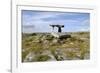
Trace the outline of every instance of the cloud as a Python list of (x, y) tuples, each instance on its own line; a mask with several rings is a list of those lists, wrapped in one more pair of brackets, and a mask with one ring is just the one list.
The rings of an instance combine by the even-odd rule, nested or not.
[(83, 29), (81, 28), (85, 29), (90, 26), (88, 25), (90, 24), (89, 21), (89, 14), (85, 13), (77, 13), (65, 12), (67, 13), (59, 12), (49, 12), (35, 11), (23, 11), (22, 14), (23, 32), (51, 32), (51, 27), (48, 25), (53, 24), (64, 24), (65, 26), (63, 30), (65, 31), (63, 32), (70, 31), (76, 31), (78, 30), (79, 31)]

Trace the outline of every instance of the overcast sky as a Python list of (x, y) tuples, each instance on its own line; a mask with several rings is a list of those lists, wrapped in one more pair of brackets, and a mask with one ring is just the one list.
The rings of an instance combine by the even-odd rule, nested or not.
[[(85, 31), (89, 31), (90, 29), (90, 14), (88, 13), (83, 13), (67, 12), (52, 12), (42, 11), (26, 10), (22, 10), (22, 32), (31, 32), (29, 33), (34, 32), (51, 32), (52, 30), (53, 29), (49, 26), (52, 24), (59, 24), (64, 25), (64, 28), (62, 28), (62, 32), (70, 32)], [(58, 30), (56, 27), (54, 31), (57, 31)]]

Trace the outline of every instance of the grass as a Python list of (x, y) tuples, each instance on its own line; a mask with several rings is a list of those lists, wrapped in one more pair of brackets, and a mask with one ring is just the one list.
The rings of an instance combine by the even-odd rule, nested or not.
[(50, 59), (50, 57), (46, 55), (37, 55), (34, 60), (34, 58), (33, 57), (33, 61), (46, 61)]
[[(64, 52), (61, 52), (66, 54), (66, 58), (67, 56), (69, 61), (69, 59), (71, 60), (75, 59), (77, 56), (80, 60), (84, 60), (87, 53), (88, 55), (90, 52), (90, 33), (88, 32), (73, 32), (68, 34), (72, 35), (71, 36), (70, 38), (66, 38), (62, 39), (64, 38), (61, 39), (53, 37), (50, 33), (22, 33), (22, 48), (26, 51), (22, 52), (22, 62), (24, 62), (24, 59), (25, 61), (27, 55), (33, 51), (39, 53), (40, 53), (46, 50), (49, 50), (56, 59), (58, 61), (63, 60), (63, 58), (62, 57), (58, 58), (58, 55), (55, 55), (56, 48), (57, 50), (58, 48), (62, 51)], [(33, 61), (46, 61), (50, 59), (51, 58), (47, 55), (40, 55), (42, 54), (38, 55), (34, 58), (33, 57)], [(77, 50), (74, 49), (78, 48), (77, 49)], [(55, 43), (54, 41), (55, 39)], [(71, 51), (70, 49), (71, 47)], [(78, 56), (77, 54), (78, 52)]]

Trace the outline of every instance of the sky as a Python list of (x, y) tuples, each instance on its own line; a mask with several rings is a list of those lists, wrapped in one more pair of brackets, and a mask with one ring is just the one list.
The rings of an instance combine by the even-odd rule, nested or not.
[[(77, 32), (86, 31), (90, 31), (90, 14), (88, 13), (84, 13), (76, 12), (78, 13), (74, 12), (55, 12), (51, 11), (53, 12), (47, 11), (42, 11), (26, 10), (22, 10), (21, 14), (22, 16), (21, 15), (22, 19), (21, 17), (22, 25), (22, 32), (26, 33), (41, 32), (52, 32), (53, 29), (52, 28), (50, 25), (52, 24), (55, 25), (57, 24), (64, 25), (64, 28), (62, 28), (62, 32)], [(54, 29), (54, 32), (57, 32), (58, 30), (58, 29), (56, 26)]]

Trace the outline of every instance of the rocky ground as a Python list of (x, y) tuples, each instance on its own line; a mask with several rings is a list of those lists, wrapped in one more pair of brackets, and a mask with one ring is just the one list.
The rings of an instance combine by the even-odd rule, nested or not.
[[(57, 38), (53, 36), (49, 33), (23, 33), (22, 36), (22, 62), (33, 62), (48, 61), (56, 61), (71, 60), (88, 60), (90, 57), (90, 41), (89, 32), (76, 32), (74, 33), (69, 33), (71, 36), (72, 37), (66, 37), (66, 36), (58, 38)], [(68, 34), (68, 33), (64, 33), (64, 34)]]

